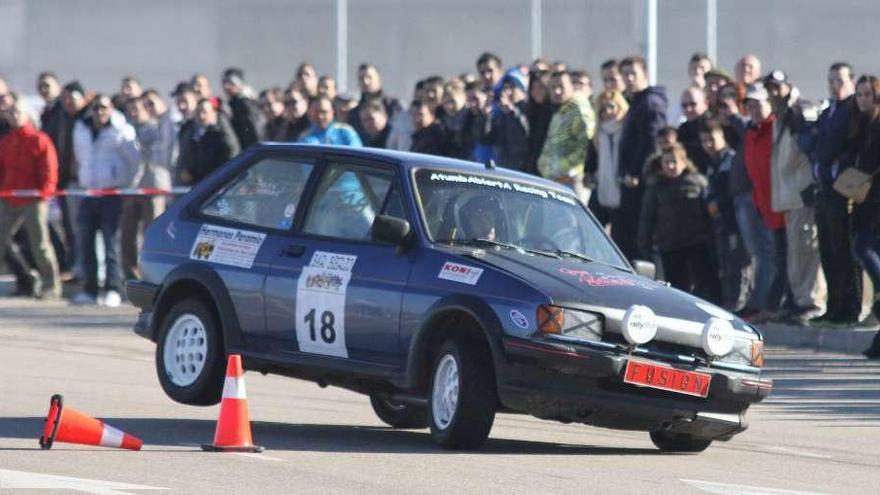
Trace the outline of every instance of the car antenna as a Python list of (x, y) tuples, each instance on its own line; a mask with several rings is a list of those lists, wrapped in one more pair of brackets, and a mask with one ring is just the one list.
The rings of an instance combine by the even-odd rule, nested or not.
[(490, 159), (486, 162), (485, 167), (488, 170), (492, 170), (496, 169), (496, 164), (494, 159)]

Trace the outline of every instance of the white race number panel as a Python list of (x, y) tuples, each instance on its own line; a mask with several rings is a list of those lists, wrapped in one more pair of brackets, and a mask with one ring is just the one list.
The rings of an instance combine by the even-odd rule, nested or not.
[(300, 351), (310, 353), (347, 358), (345, 315), (346, 297), (353, 267), (358, 256), (330, 252), (316, 251), (308, 265), (304, 267), (298, 281), (296, 303), (295, 330)]

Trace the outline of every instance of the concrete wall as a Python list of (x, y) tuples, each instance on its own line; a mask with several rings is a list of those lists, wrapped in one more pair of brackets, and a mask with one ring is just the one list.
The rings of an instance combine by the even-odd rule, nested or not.
[[(207, 73), (218, 87), (220, 71), (231, 64), (243, 67), (255, 88), (290, 81), (298, 62), (312, 60), (321, 74), (335, 72), (334, 0), (0, 0), (0, 74), (21, 92), (34, 92), (34, 79), (39, 70), (54, 69), (64, 81), (78, 77), (87, 87), (104, 91), (116, 90), (122, 74), (137, 74), (146, 85), (165, 90), (197, 71)], [(447, 76), (474, 69), (474, 59), (483, 50), (497, 51), (508, 64), (530, 61), (530, 0), (349, 0), (349, 91), (356, 91), (355, 68), (361, 61), (372, 61), (384, 72), (388, 90), (406, 100), (410, 97), (412, 84), (420, 77), (436, 73)], [(825, 71), (831, 60), (849, 59), (859, 72), (880, 72), (880, 61), (874, 51), (878, 41), (876, 23), (880, 15), (880, 2), (869, 0), (718, 0), (719, 18), (718, 37), (719, 63), (730, 70), (741, 53), (755, 52), (765, 61), (765, 69), (784, 68), (807, 95), (815, 99), (825, 95)], [(546, 56), (595, 73), (603, 59), (643, 51), (643, 0), (543, 0), (543, 47)], [(659, 82), (677, 96), (685, 84), (686, 61), (693, 51), (705, 49), (703, 0), (661, 0), (659, 8)]]

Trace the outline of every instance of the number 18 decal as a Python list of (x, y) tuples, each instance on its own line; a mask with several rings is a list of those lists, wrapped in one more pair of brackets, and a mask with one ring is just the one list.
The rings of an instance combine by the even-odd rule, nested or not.
[(350, 255), (317, 251), (313, 256), (309, 265), (304, 267), (298, 281), (296, 304), (296, 336), (300, 351), (304, 352), (348, 358), (345, 336), (345, 302), (352, 269), (357, 257)]

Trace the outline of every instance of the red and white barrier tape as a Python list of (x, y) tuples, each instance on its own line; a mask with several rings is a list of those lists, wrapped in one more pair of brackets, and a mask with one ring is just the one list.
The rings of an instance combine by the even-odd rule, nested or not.
[(114, 188), (92, 189), (72, 189), (58, 190), (53, 193), (45, 194), (41, 191), (37, 189), (26, 189), (0, 190), (0, 198), (42, 198), (68, 196), (71, 197), (94, 197), (117, 196), (148, 196), (184, 194), (190, 191), (190, 187), (175, 187), (170, 189), (150, 188)]

